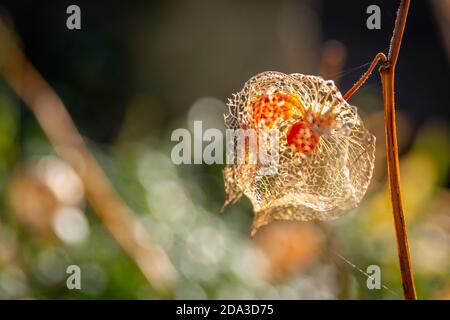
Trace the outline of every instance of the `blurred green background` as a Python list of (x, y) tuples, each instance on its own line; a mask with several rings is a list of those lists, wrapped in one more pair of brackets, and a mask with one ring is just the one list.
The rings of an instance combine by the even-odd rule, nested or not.
[[(387, 50), (395, 18), (397, 1), (275, 1), (137, 1), (132, 4), (110, 1), (12, 1), (0, 3), (0, 14), (13, 25), (28, 57), (61, 97), (93, 153), (124, 200), (136, 213), (151, 236), (169, 255), (180, 275), (174, 289), (164, 295), (155, 291), (129, 257), (118, 246), (87, 203), (82, 183), (74, 171), (56, 155), (33, 115), (0, 76), (0, 298), (75, 299), (151, 299), (166, 298), (189, 299), (398, 299), (403, 297), (386, 177), (383, 112), (380, 82), (376, 73), (352, 99), (369, 130), (377, 136), (377, 156), (373, 181), (361, 205), (343, 218), (325, 223), (297, 223), (279, 222), (263, 228), (253, 240), (248, 234), (252, 216), (251, 205), (246, 198), (218, 214), (225, 197), (220, 165), (174, 165), (170, 158), (170, 134), (177, 127), (191, 128), (194, 120), (203, 120), (206, 127), (223, 128), (224, 101), (254, 74), (267, 70), (321, 75), (335, 80), (343, 92), (358, 79), (378, 51)], [(413, 1), (396, 76), (397, 113), (403, 194), (418, 297), (424, 299), (450, 299), (450, 250), (449, 131), (448, 127), (450, 39), (450, 1)], [(66, 7), (71, 4), (80, 5), (82, 15), (82, 30), (69, 32), (66, 27)], [(384, 289), (368, 290), (364, 273), (368, 265), (380, 265)], [(66, 286), (66, 267), (73, 264), (80, 265), (82, 272), (82, 290), (68, 290)], [(365, 25), (369, 4), (378, 4), (382, 11), (382, 30), (368, 30)], [(335, 68), (327, 67), (327, 59), (338, 60), (343, 60)]]

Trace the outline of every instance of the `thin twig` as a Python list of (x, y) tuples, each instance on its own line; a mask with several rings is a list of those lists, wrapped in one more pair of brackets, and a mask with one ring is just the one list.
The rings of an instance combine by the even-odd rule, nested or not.
[(408, 241), (407, 236), (406, 225), (403, 212), (403, 208), (400, 184), (400, 175), (398, 149), (396, 133), (395, 105), (394, 90), (394, 76), (403, 34), (410, 4), (410, 0), (402, 0), (399, 7), (387, 61), (380, 67), (379, 71), (381, 76), (385, 115), (386, 137), (387, 160), (390, 194), (393, 212), (397, 243), (404, 295), (406, 300), (416, 300), (416, 294), (414, 282)]
[(387, 59), (384, 53), (381, 52), (376, 55), (368, 69), (354, 85), (344, 94), (343, 98), (344, 100), (348, 100), (365, 82), (369, 77), (380, 60), (383, 64), (387, 61)]
[(12, 35), (0, 18), (0, 41), (3, 50), (0, 55), (0, 71), (16, 93), (32, 111), (58, 154), (75, 169), (83, 182), (86, 192), (86, 196), (95, 212), (115, 239), (124, 250), (136, 263), (151, 285), (156, 289), (164, 292), (171, 286), (177, 275), (176, 271), (164, 251), (158, 246), (152, 243), (150, 237), (144, 230), (129, 208), (125, 205), (110, 183), (94, 157), (89, 151), (59, 96), (56, 93), (26, 58), (14, 40)]

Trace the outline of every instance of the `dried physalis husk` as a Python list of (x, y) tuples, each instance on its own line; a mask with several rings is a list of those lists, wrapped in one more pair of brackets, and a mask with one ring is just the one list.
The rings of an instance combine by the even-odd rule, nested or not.
[[(253, 129), (256, 133), (258, 146), (257, 150), (245, 147), (243, 161), (227, 165), (224, 171), (225, 190), (227, 195), (225, 205), (237, 200), (244, 194), (251, 200), (255, 214), (251, 232), (252, 236), (262, 226), (276, 220), (326, 220), (339, 217), (358, 205), (365, 193), (371, 178), (374, 165), (375, 137), (366, 129), (357, 113), (357, 108), (346, 103), (333, 81), (326, 81), (320, 77), (300, 74), (285, 74), (277, 72), (264, 72), (253, 77), (246, 82), (242, 90), (234, 95), (228, 102), (229, 113), (225, 115), (225, 123), (229, 129), (240, 130)], [(278, 131), (278, 150), (276, 160), (270, 163), (271, 170), (267, 171), (267, 163), (247, 161), (258, 156), (250, 153), (259, 151), (261, 131)], [(233, 139), (232, 143), (235, 148), (240, 139)], [(266, 150), (266, 154), (276, 154), (272, 151)]]

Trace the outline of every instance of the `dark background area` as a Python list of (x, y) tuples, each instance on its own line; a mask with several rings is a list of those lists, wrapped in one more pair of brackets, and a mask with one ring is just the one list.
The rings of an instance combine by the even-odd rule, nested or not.
[[(198, 94), (216, 96), (223, 99), (236, 89), (236, 85), (261, 70), (276, 70), (307, 73), (314, 70), (301, 70), (301, 60), (287, 66), (277, 59), (261, 59), (261, 48), (277, 45), (270, 34), (254, 39), (254, 43), (246, 43), (245, 47), (254, 49), (253, 55), (228, 55), (232, 51), (238, 50), (241, 41), (236, 34), (243, 31), (233, 26), (234, 14), (239, 17), (247, 11), (257, 11), (266, 6), (277, 7), (282, 1), (259, 1), (257, 6), (251, 1), (221, 1), (195, 4), (186, 2), (186, 14), (170, 34), (174, 37), (159, 42), (158, 22), (170, 13), (177, 1), (134, 1), (130, 3), (105, 1), (7, 1), (4, 5), (12, 16), (29, 58), (55, 87), (65, 100), (70, 100), (69, 109), (85, 135), (97, 142), (112, 142), (123, 119), (126, 101), (133, 94), (132, 89), (138, 85), (165, 102), (168, 119), (184, 108), (176, 103), (186, 106), (195, 98), (193, 90), (177, 90), (184, 85), (188, 87), (190, 83), (182, 83), (183, 78), (180, 73), (180, 81), (165, 81), (174, 87), (166, 88), (164, 79), (168, 77), (161, 62), (164, 44), (168, 42), (171, 48), (189, 39), (192, 51), (180, 49), (169, 58), (165, 62), (169, 68), (175, 62), (181, 71), (196, 74)], [(430, 119), (448, 118), (449, 80), (448, 62), (443, 44), (439, 39), (438, 27), (429, 1), (413, 1), (398, 66), (396, 88), (401, 94), (397, 95), (397, 109), (405, 112), (413, 119), (415, 128)], [(363, 72), (365, 68), (353, 69), (369, 62), (379, 50), (387, 53), (397, 10), (397, 1), (352, 1), (342, 2), (328, 0), (314, 2), (315, 13), (320, 18), (321, 40), (336, 39), (346, 44), (348, 55), (340, 86), (344, 90), (352, 85)], [(150, 79), (137, 83), (136, 77), (139, 72), (131, 60), (132, 56), (130, 43), (136, 34), (141, 33), (139, 20), (144, 15), (153, 30), (148, 30), (149, 54), (145, 62), (152, 73)], [(82, 31), (70, 32), (65, 27), (65, 8), (71, 4), (78, 4), (82, 10)], [(367, 17), (366, 8), (374, 3), (381, 8), (382, 30), (368, 30), (365, 26)], [(380, 88), (378, 75), (374, 75), (366, 85)], [(233, 74), (237, 68), (223, 69), (223, 65), (240, 65), (238, 77)], [(208, 66), (198, 63), (197, 59), (207, 59), (214, 63)], [(211, 29), (220, 31), (217, 37), (207, 30), (215, 24)], [(219, 37), (228, 31), (230, 36), (224, 39)], [(217, 22), (210, 19), (216, 16), (222, 17)], [(226, 2), (231, 9), (223, 10)], [(171, 95), (179, 96), (175, 102)], [(191, 54), (198, 55), (191, 61)], [(160, 28), (169, 28), (165, 24)], [(70, 88), (63, 84), (70, 83)], [(231, 41), (235, 35), (236, 42)], [(303, 7), (292, 7), (298, 10)]]

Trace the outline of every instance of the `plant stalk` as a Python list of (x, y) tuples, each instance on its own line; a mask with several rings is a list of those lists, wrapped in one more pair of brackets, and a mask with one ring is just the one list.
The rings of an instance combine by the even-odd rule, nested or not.
[(388, 174), (389, 178), (389, 187), (396, 235), (398, 252), (404, 295), (405, 300), (417, 300), (415, 288), (405, 221), (403, 210), (400, 182), (400, 174), (398, 150), (396, 131), (394, 85), (395, 66), (397, 62), (402, 39), (410, 4), (410, 0), (402, 0), (399, 7), (389, 53), (387, 61), (381, 65), (379, 70), (381, 77), (385, 116), (386, 144)]

